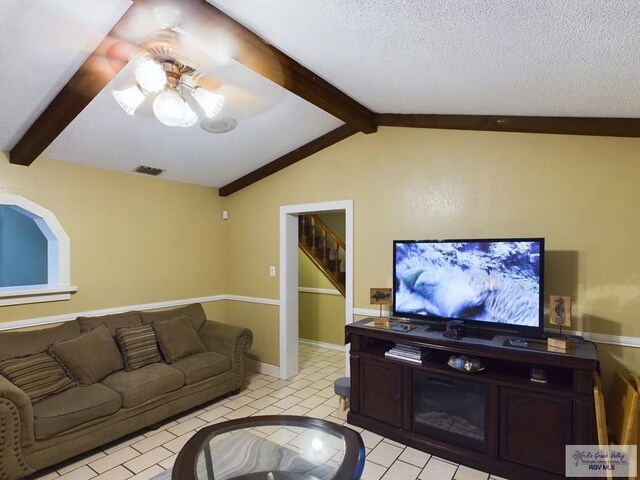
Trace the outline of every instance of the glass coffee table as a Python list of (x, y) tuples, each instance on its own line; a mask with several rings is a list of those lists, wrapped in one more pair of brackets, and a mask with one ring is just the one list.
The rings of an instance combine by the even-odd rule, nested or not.
[(249, 417), (215, 424), (201, 429), (186, 443), (177, 456), (171, 478), (185, 480), (359, 480), (363, 470), (365, 458), (364, 444), (359, 433), (351, 429), (328, 421), (307, 417), (274, 415)]

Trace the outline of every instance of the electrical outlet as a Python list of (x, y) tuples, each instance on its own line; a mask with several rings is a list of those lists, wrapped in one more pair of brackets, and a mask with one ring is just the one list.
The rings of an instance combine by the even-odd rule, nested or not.
[(276, 276), (276, 267), (274, 266), (270, 266), (269, 269), (269, 276), (274, 277)]

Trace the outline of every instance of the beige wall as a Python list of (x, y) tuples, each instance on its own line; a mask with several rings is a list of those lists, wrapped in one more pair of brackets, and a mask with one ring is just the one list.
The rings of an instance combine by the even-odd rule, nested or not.
[(304, 252), (301, 248), (298, 248), (298, 283), (300, 287), (320, 289), (330, 289), (335, 290), (335, 286), (331, 282)]
[(227, 323), (248, 328), (252, 330), (254, 339), (252, 348), (250, 351), (250, 357), (256, 361), (272, 365), (279, 365), (279, 308), (275, 306), (239, 301), (227, 301)]
[(21, 195), (53, 212), (70, 237), (71, 251), (71, 283), (79, 288), (69, 301), (0, 307), (0, 322), (4, 322), (72, 313), (221, 294), (226, 292), (226, 232), (220, 216), (222, 200), (214, 189), (69, 164), (39, 159), (28, 168), (10, 164), (6, 154), (0, 152), (0, 193)]
[[(369, 308), (368, 295), (370, 286), (392, 286), (391, 251), (393, 238), (544, 236), (547, 240), (547, 293), (570, 294), (574, 299), (575, 329), (607, 334), (640, 337), (640, 248), (636, 248), (640, 232), (640, 194), (637, 185), (640, 174), (640, 139), (393, 128), (382, 128), (375, 135), (358, 134), (224, 199), (211, 189), (39, 159), (29, 168), (11, 165), (0, 153), (0, 192), (22, 195), (54, 212), (71, 237), (72, 283), (81, 288), (71, 301), (0, 308), (0, 322), (152, 302), (228, 293), (273, 299), (279, 298), (278, 277), (268, 277), (268, 267), (279, 264), (279, 207), (284, 205), (354, 199), (354, 291), (356, 308)], [(278, 365), (278, 306), (229, 301), (206, 305), (207, 310), (226, 316), (226, 321), (253, 328), (256, 339), (251, 355), (263, 362)], [(604, 346), (600, 352), (633, 369), (639, 349)], [(229, 209), (231, 218), (223, 223), (219, 211)]]
[[(570, 294), (574, 299), (575, 329), (599, 333), (640, 337), (640, 248), (636, 248), (640, 232), (640, 191), (637, 185), (640, 178), (640, 139), (397, 128), (382, 128), (375, 135), (358, 134), (230, 196), (224, 206), (230, 211), (229, 230), (229, 293), (278, 298), (278, 281), (267, 276), (267, 265), (278, 263), (278, 208), (283, 205), (350, 199), (354, 200), (354, 291), (356, 308), (369, 308), (368, 295), (370, 286), (392, 286), (391, 256), (393, 238), (461, 238), (546, 236), (547, 243), (547, 293)], [(620, 348), (620, 359), (633, 358), (629, 348)], [(257, 248), (246, 248), (254, 242)]]
[[(299, 338), (319, 342), (338, 345), (344, 345), (345, 308), (345, 298), (340, 294), (336, 295), (323, 293), (309, 292), (299, 292)], [(322, 272), (301, 249), (298, 249), (299, 272), (298, 281), (299, 286), (314, 289), (322, 289), (338, 291)]]

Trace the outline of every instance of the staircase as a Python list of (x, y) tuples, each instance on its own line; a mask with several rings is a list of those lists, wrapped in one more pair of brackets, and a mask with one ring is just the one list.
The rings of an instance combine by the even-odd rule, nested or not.
[(319, 217), (313, 214), (299, 216), (299, 246), (341, 293), (344, 297), (346, 290), (345, 272), (341, 270), (345, 256), (345, 245), (323, 221)]

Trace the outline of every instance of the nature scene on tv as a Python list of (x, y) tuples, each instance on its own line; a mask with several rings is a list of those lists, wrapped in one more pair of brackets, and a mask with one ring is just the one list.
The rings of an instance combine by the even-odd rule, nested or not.
[(396, 243), (396, 253), (395, 310), (397, 314), (414, 314), (537, 327), (539, 320), (540, 270), (540, 246), (538, 242), (525, 241), (501, 242), (478, 242)]

